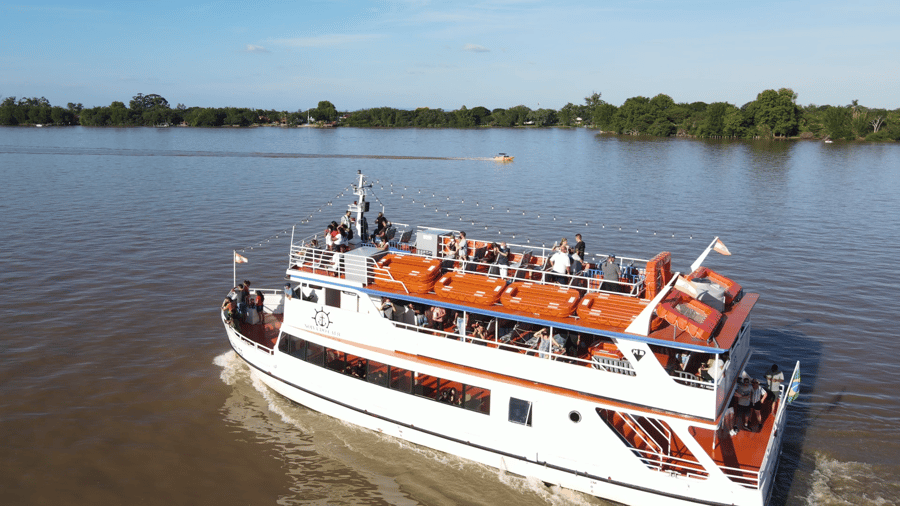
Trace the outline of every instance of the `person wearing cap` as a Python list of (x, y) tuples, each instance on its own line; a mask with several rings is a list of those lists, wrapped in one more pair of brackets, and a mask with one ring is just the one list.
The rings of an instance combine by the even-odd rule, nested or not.
[(286, 283), (284, 286), (284, 293), (285, 301), (292, 299), (292, 295), (293, 295), (290, 283)]
[(749, 430), (748, 423), (748, 417), (751, 405), (751, 398), (752, 390), (749, 377), (744, 377), (735, 392), (735, 397), (737, 398), (736, 415), (737, 428), (743, 427), (744, 430)]
[(618, 283), (621, 272), (619, 267), (617, 264), (615, 255), (609, 255), (601, 268), (604, 280), (603, 289), (610, 291), (617, 292), (621, 289)]
[(761, 412), (764, 400), (767, 398), (767, 394), (766, 390), (760, 387), (760, 383), (757, 379), (753, 379), (751, 382), (750, 402), (754, 418), (756, 423), (756, 427), (755, 431), (760, 431), (762, 424)]

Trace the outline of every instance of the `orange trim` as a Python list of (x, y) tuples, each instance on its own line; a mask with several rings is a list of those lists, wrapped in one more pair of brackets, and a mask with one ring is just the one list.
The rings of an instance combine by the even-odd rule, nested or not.
[(595, 395), (582, 393), (571, 389), (545, 384), (484, 370), (461, 365), (434, 358), (415, 355), (405, 352), (386, 349), (362, 344), (358, 342), (310, 331), (303, 331), (333, 341), (389, 356), (397, 357), (414, 362), (438, 367), (458, 373), (465, 374), (494, 381), (577, 399), (597, 403), (617, 409), (654, 416), (664, 416), (683, 420), (698, 425), (707, 426), (713, 424), (713, 420), (652, 408), (645, 406), (615, 400)]

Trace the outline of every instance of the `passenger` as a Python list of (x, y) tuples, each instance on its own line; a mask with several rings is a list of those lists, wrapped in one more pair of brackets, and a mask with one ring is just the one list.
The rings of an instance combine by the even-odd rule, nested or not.
[(761, 388), (758, 379), (753, 379), (751, 383), (751, 387), (750, 402), (754, 418), (756, 422), (754, 432), (760, 432), (762, 425), (762, 420), (761, 411), (763, 407), (763, 403), (767, 397), (767, 393), (765, 389)]
[(413, 315), (414, 322), (416, 326), (423, 326), (427, 319), (423, 312), (421, 308), (413, 303), (409, 303), (407, 307), (409, 312)]
[(338, 233), (337, 250), (344, 253), (349, 251), (350, 228), (342, 224), (338, 228)]
[(503, 279), (507, 279), (508, 274), (509, 258), (510, 250), (505, 241), (499, 244), (495, 243), (492, 244), (492, 248), (494, 252), (495, 260), (495, 266), (491, 267), (489, 274), (494, 275), (498, 274)]
[(460, 260), (461, 266), (461, 270), (465, 271), (466, 262), (468, 259), (468, 244), (465, 231), (461, 231), (458, 236), (456, 240), (456, 247), (455, 249), (457, 258)]
[(245, 304), (244, 285), (240, 284), (234, 288), (233, 293), (233, 299), (235, 303), (237, 312), (236, 316), (238, 320), (242, 321), (245, 310)]
[(765, 380), (766, 378), (769, 393), (776, 397), (780, 396), (782, 385), (784, 381), (784, 376), (783, 372), (779, 370), (777, 364), (772, 364), (770, 371), (765, 374)]
[(225, 322), (235, 330), (240, 332), (240, 326), (236, 312), (236, 305), (233, 299), (227, 297), (223, 302), (222, 309), (225, 314)]
[(432, 324), (432, 328), (438, 330), (443, 331), (445, 328), (446, 310), (443, 308), (438, 306), (434, 306), (430, 309)]
[(344, 226), (348, 231), (351, 239), (352, 237), (352, 224), (351, 211), (347, 210), (345, 214), (341, 218), (340, 225)]
[(709, 382), (715, 381), (714, 380), (709, 371), (709, 364), (706, 362), (702, 362), (698, 369), (697, 376), (699, 376), (701, 380)]
[(385, 297), (381, 297), (381, 304), (379, 308), (385, 319), (394, 320), (394, 314), (396, 309), (393, 303), (389, 298)]
[(467, 317), (465, 313), (459, 312), (456, 321), (456, 329), (461, 341), (465, 342), (467, 341), (466, 337), (467, 323)]
[(556, 276), (551, 276), (549, 280), (564, 284), (568, 282), (567, 274), (571, 274), (571, 262), (569, 258), (567, 246), (561, 245), (557, 251), (550, 259), (551, 268), (553, 272), (557, 274)]
[(333, 234), (334, 230), (333, 226), (330, 223), (326, 228), (324, 232), (325, 244), (325, 249), (328, 251), (334, 251), (334, 238)]
[(376, 219), (376, 229), (373, 235), (373, 241), (377, 243), (385, 242), (385, 238), (391, 223), (384, 217), (383, 212), (379, 212), (378, 216)]
[(474, 321), (472, 328), (473, 332), (472, 333), (472, 337), (483, 340), (487, 338), (487, 334), (483, 323), (479, 321)]
[(255, 296), (255, 301), (256, 309), (260, 323), (263, 324), (265, 323), (264, 318), (264, 296), (260, 290), (257, 290)]
[(749, 410), (750, 412), (752, 389), (750, 383), (750, 378), (745, 377), (735, 391), (735, 397), (737, 398), (736, 413), (736, 417), (738, 420), (736, 426), (745, 430), (749, 430), (748, 424)]
[(291, 300), (293, 294), (292, 291), (290, 283), (286, 283), (284, 287), (283, 294), (284, 292), (285, 301), (290, 300)]
[(603, 284), (603, 289), (609, 291), (616, 292), (620, 292), (620, 286), (618, 283), (621, 272), (616, 260), (615, 255), (609, 255), (603, 264), (601, 270), (605, 281)]
[(457, 390), (456, 391), (455, 387), (451, 387), (449, 393), (448, 399), (448, 403), (452, 405), (456, 405), (459, 403)]
[(575, 237), (576, 243), (573, 248), (573, 255), (577, 254), (579, 258), (583, 261), (585, 257), (585, 244), (582, 238), (581, 234), (576, 234)]

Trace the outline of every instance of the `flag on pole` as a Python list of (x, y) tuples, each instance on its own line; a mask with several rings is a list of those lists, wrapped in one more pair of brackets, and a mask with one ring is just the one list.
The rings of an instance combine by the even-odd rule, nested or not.
[(731, 254), (727, 247), (724, 245), (720, 239), (717, 239), (715, 244), (713, 247), (714, 250), (719, 253), (723, 255), (730, 256)]
[(800, 386), (801, 378), (800, 371), (799, 367), (796, 367), (795, 371), (790, 384), (789, 388), (787, 401), (790, 403), (797, 399), (800, 393)]
[(675, 288), (689, 295), (694, 298), (698, 298), (699, 293), (695, 285), (689, 280), (683, 276), (678, 276), (677, 280), (676, 278)]
[(237, 263), (247, 263), (248, 259), (245, 257), (235, 252), (234, 253), (234, 262)]

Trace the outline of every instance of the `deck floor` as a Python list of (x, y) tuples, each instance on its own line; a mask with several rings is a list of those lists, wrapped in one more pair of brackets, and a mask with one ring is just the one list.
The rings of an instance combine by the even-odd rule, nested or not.
[(252, 341), (262, 346), (272, 349), (274, 348), (278, 337), (283, 320), (283, 314), (277, 314), (263, 313), (263, 318), (261, 322), (256, 324), (242, 323), (240, 327), (240, 334)]

